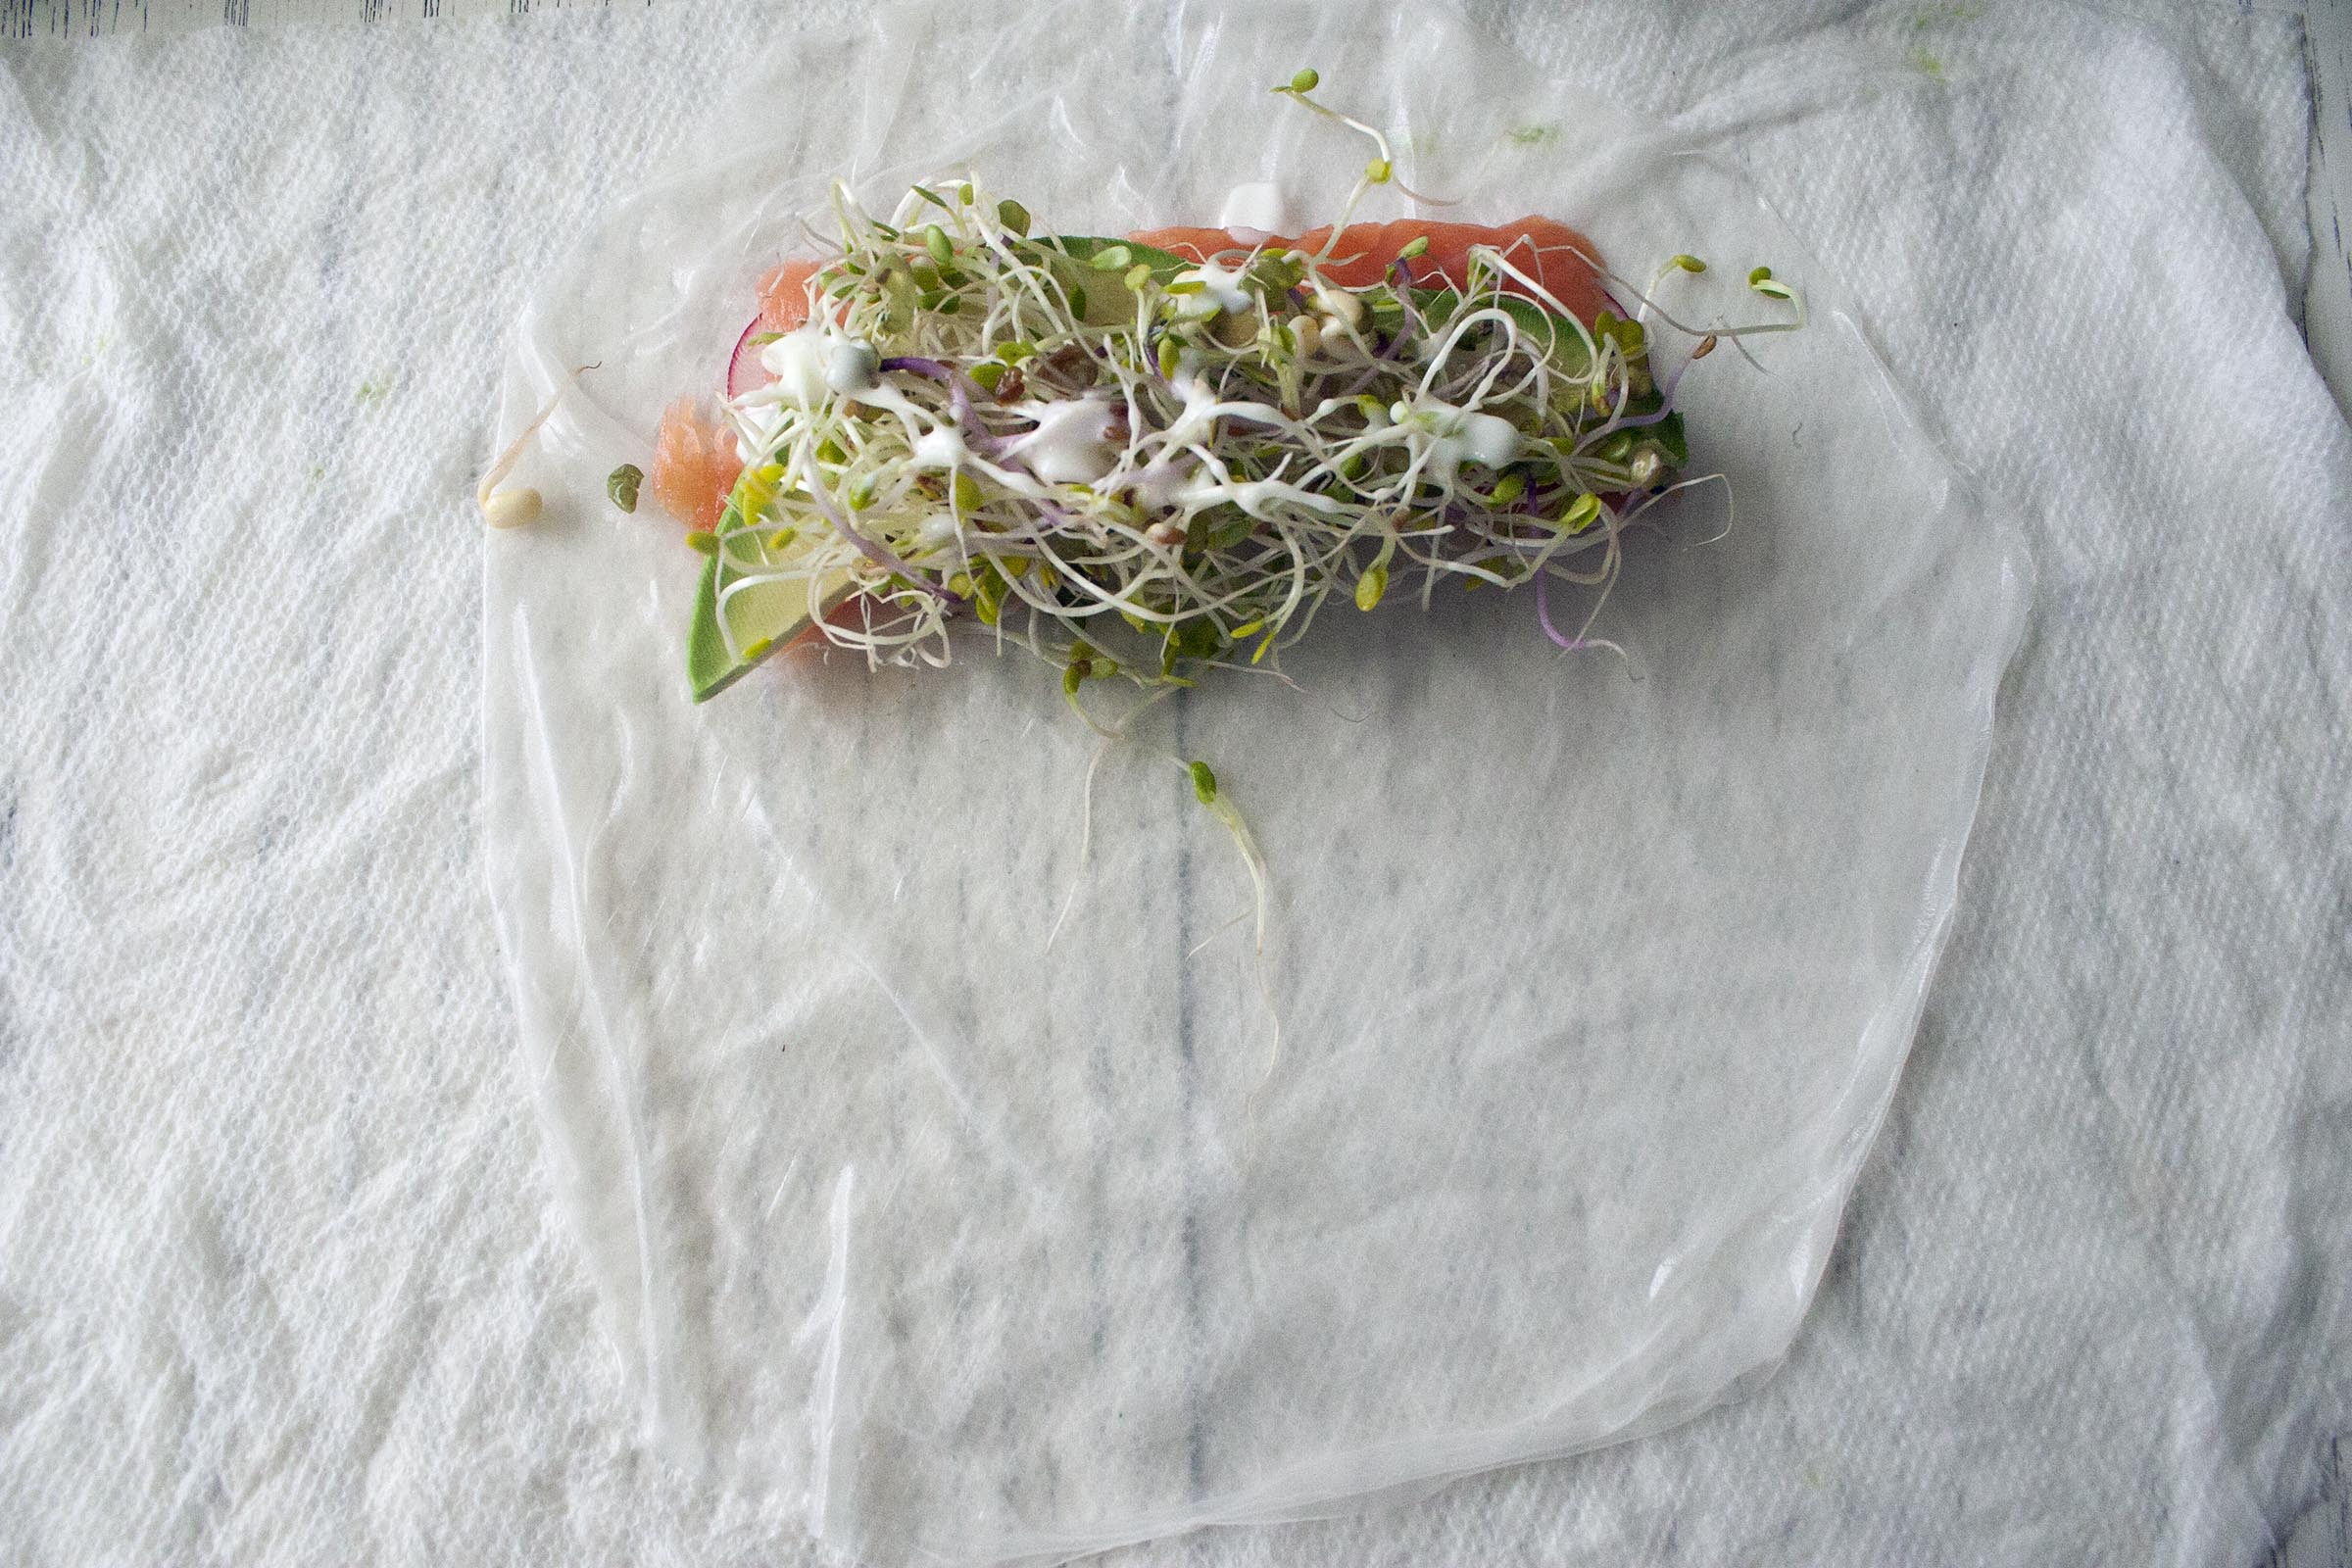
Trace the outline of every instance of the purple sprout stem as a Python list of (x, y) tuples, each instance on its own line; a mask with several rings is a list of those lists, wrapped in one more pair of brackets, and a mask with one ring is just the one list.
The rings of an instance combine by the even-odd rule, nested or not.
[(938, 597), (946, 597), (943, 587), (928, 580), (922, 573), (878, 542), (862, 534), (833, 505), (823, 486), (812, 482), (808, 487), (810, 496), (832, 526), (869, 561), (886, 571), (897, 574), (918, 589)]
[(1539, 621), (1542, 629), (1548, 638), (1564, 651), (1576, 651), (1588, 645), (1581, 636), (1573, 639), (1560, 632), (1552, 620), (1548, 606), (1548, 583), (1550, 579), (1548, 571), (1538, 571), (1536, 601)]
[(1410, 338), (1425, 336), (1426, 328), (1412, 298), (1409, 270), (1401, 260), (1392, 264), (1392, 271), (1397, 276), (1394, 289), (1403, 313), (1404, 319), (1391, 347), (1397, 347)]
[(952, 415), (966, 445), (992, 459), (1003, 458), (1005, 443), (979, 423), (972, 395), (979, 388), (963, 372), (940, 361), (914, 356), (899, 356), (883, 360), (878, 368), (883, 371), (902, 370), (940, 382), (947, 388)]
[(1590, 440), (1603, 437), (1621, 430), (1647, 427), (1661, 422), (1675, 411), (1670, 401), (1664, 406), (1650, 414), (1614, 418), (1595, 428), (1583, 434), (1582, 440)]
[(1658, 389), (1661, 397), (1663, 410), (1671, 410), (1674, 406), (1675, 393), (1681, 378), (1694, 361), (1686, 359), (1671, 371), (1659, 385)]

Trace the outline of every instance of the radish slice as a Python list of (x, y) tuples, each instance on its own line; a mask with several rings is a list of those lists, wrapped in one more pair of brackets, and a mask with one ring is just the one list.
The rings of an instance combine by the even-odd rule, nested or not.
[(754, 345), (753, 338), (763, 330), (761, 318), (756, 317), (747, 324), (739, 338), (728, 364), (725, 385), (726, 395), (732, 399), (765, 384), (771, 379), (760, 362), (759, 345)]

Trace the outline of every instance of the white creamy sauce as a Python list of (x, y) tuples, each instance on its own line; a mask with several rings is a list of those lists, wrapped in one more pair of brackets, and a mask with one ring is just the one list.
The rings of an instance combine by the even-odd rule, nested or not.
[(1177, 275), (1175, 282), (1199, 282), (1201, 291), (1189, 297), (1196, 303), (1189, 309), (1197, 316), (1246, 312), (1253, 308), (1253, 296), (1239, 283), (1240, 273), (1213, 261), (1209, 261), (1188, 268)]
[(1397, 404), (1389, 412), (1397, 423), (1408, 423), (1430, 433), (1428, 470), (1442, 482), (1453, 478), (1463, 461), (1472, 461), (1498, 469), (1516, 460), (1524, 449), (1524, 437), (1508, 421), (1496, 416), (1466, 411), (1426, 395), (1409, 406)]
[(1089, 396), (1070, 400), (1031, 401), (1015, 405), (1012, 412), (1035, 422), (1037, 427), (1014, 438), (1006, 449), (1038, 478), (1049, 483), (1097, 483), (1116, 466), (1120, 450), (1106, 436), (1114, 416), (1109, 402), (1099, 397)]
[(880, 387), (877, 376), (878, 355), (873, 346), (813, 320), (776, 338), (760, 349), (760, 362), (774, 379), (768, 386), (753, 389), (734, 401), (741, 408), (780, 405), (807, 410), (820, 406), (830, 396), (856, 396), (865, 400)]
[(1222, 401), (1198, 371), (1188, 366), (1181, 368), (1171, 384), (1184, 405), (1164, 432), (1164, 444), (1172, 449), (1207, 440), (1214, 422), (1220, 417), (1245, 423), (1276, 425), (1284, 422), (1285, 416), (1271, 405), (1250, 400)]
[(1201, 466), (1188, 455), (1173, 458), (1163, 457), (1155, 460), (1137, 473), (1131, 492), (1139, 503), (1153, 510), (1170, 510), (1180, 503), (1194, 487)]
[(941, 424), (927, 431), (917, 439), (912, 449), (911, 460), (915, 469), (927, 471), (951, 470), (958, 466), (968, 458), (968, 450), (959, 432), (951, 425)]
[(769, 342), (760, 351), (760, 364), (775, 379), (769, 386), (753, 390), (737, 401), (739, 406), (779, 403), (809, 410), (821, 404), (829, 393), (825, 374), (831, 351), (824, 328), (813, 320)]
[(877, 384), (878, 355), (872, 345), (856, 339), (844, 338), (832, 342), (826, 357), (825, 385), (836, 394), (853, 395), (868, 391)]

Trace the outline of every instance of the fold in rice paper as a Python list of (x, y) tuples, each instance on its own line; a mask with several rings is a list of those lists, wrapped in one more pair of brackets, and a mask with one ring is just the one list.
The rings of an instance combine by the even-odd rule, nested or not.
[[(534, 299), (507, 383), (505, 434), (555, 400), (511, 480), (545, 497), (536, 522), (490, 538), (485, 596), (492, 887), (555, 1179), (657, 1446), (685, 1466), (801, 1506), (810, 1534), (879, 1562), (1046, 1560), (1208, 1524), (1292, 1517), (1637, 1436), (1727, 1399), (1774, 1366), (1798, 1329), (1862, 1154), (1890, 1096), (1943, 935), (2026, 579), (2018, 550), (1916, 430), (1820, 268), (1727, 168), (1658, 127), (1609, 114), (1444, 14), (1278, 6), (1043, 7), (981, 18), (942, 5), (788, 36), (745, 74), (707, 155), (606, 217)], [(1320, 607), (1252, 662), (1264, 632), (1137, 564), (1246, 570), (1262, 516), (1221, 538), (1152, 524), (1266, 456), (1212, 418), (1185, 472), (1139, 502), (1137, 472), (1218, 349), (1103, 376), (1125, 428), (1044, 432), (1088, 387), (1039, 366), (1025, 411), (971, 368), (824, 326), (756, 318), (784, 260), (839, 256), (841, 210), (885, 222), (936, 311), (994, 232), (1074, 238), (1040, 269), (1172, 322), (1200, 266), (1165, 230), (1221, 220), (1242, 186), (1241, 227), (1298, 236), (1335, 218), (1358, 184), (1365, 244), (1405, 248), (1384, 224), (1556, 219), (1607, 272), (1491, 314), (1574, 340), (1612, 407), (1563, 432), (1504, 399), (1488, 425), (1420, 426), (1434, 533), (1368, 505), (1312, 557)], [(812, 494), (847, 469), (781, 434), (848, 399), (906, 404), (897, 492)], [(1084, 568), (1124, 598), (1099, 639), (1038, 600), (1028, 485), (1056, 485), (1067, 537), (1124, 557)], [(1612, 570), (1592, 585), (1459, 569), (1585, 534), (1603, 505)], [(738, 460), (694, 498), (675, 460), (681, 393)], [(1387, 256), (1364, 310), (1423, 310), (1446, 280)], [(1222, 328), (1287, 403), (1273, 317)], [(760, 576), (798, 581), (801, 601), (723, 622), (728, 588)], [(1328, 333), (1352, 313), (1286, 275), (1271, 283)], [(914, 446), (945, 428), (987, 462), (914, 469)], [(1312, 66), (1311, 99), (1385, 133), (1388, 152), (1277, 88)], [(797, 573), (792, 505), (842, 555)], [(745, 394), (798, 383), (797, 413), (746, 422)], [(1699, 350), (1709, 327), (1795, 321), (1806, 325)], [(1330, 415), (1337, 444), (1378, 423), (1366, 406)], [(899, 206), (918, 183), (946, 204), (918, 225)], [(1433, 414), (1385, 382), (1391, 423)]]

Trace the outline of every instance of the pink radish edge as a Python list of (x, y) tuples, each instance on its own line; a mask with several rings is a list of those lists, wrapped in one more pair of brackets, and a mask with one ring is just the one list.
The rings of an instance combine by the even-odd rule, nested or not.
[(726, 395), (732, 399), (766, 383), (770, 379), (760, 360), (758, 347), (751, 340), (762, 330), (762, 318), (755, 316), (745, 327), (739, 337), (728, 363), (725, 383)]

